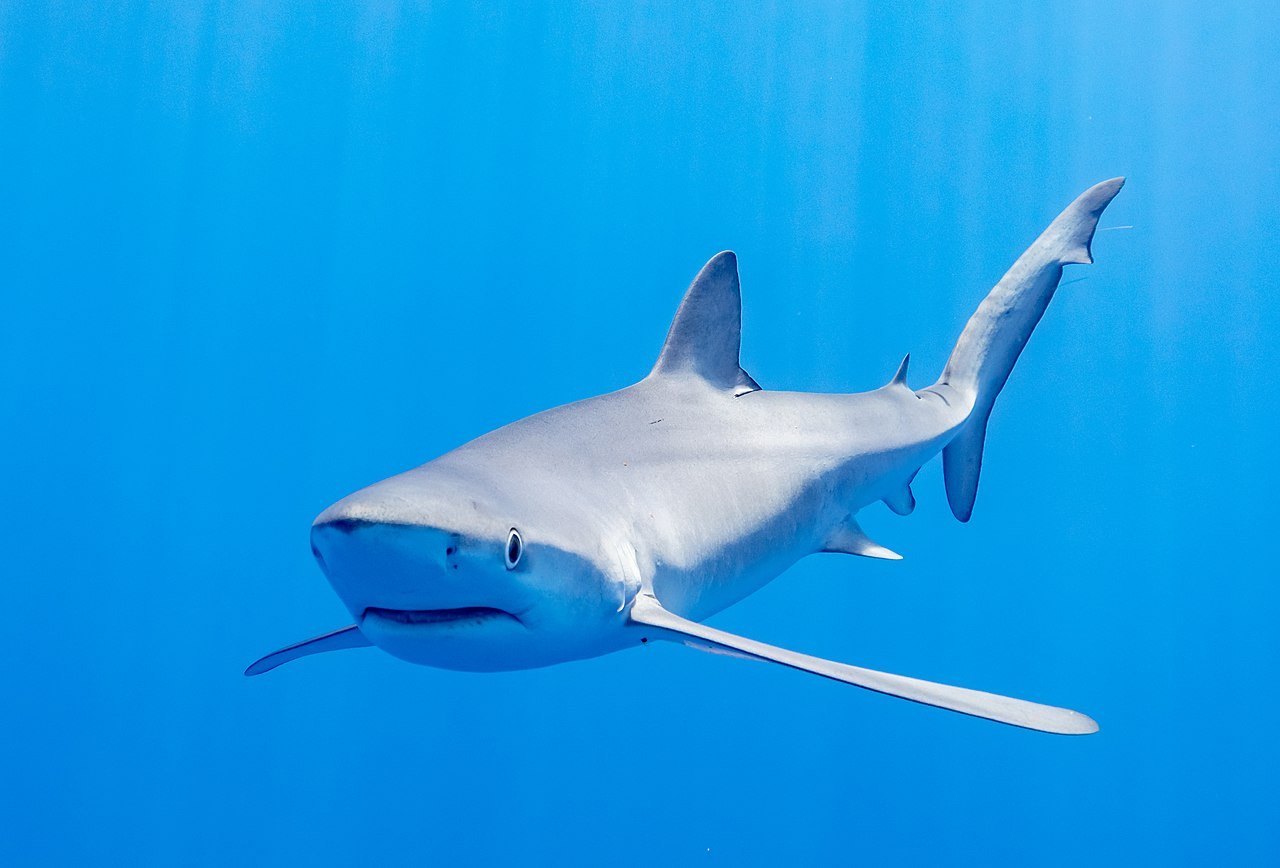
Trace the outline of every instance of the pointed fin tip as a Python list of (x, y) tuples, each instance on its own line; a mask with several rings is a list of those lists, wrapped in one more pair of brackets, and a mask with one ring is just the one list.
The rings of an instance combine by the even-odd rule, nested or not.
[(902, 555), (872, 542), (855, 550), (832, 543), (821, 550), (825, 553), (833, 553), (850, 554), (858, 556), (891, 561), (899, 561), (904, 559)]
[(1068, 211), (1083, 215), (1083, 235), (1075, 246), (1067, 251), (1060, 260), (1064, 264), (1077, 264), (1090, 265), (1094, 263), (1091, 246), (1099, 217), (1123, 187), (1127, 179), (1121, 176), (1095, 184), (1084, 192), (1069, 206)]
[(368, 647), (372, 644), (360, 631), (358, 625), (351, 625), (313, 638), (290, 645), (264, 656), (248, 666), (244, 671), (245, 677), (252, 677), (272, 670), (283, 664), (302, 657), (324, 652), (364, 647)]
[(886, 560), (902, 560), (903, 556), (875, 542), (867, 536), (855, 519), (850, 518), (833, 532), (822, 551), (832, 553), (841, 553)]
[(898, 553), (879, 545), (874, 545), (869, 547), (861, 553), (863, 556), (872, 557), (877, 559), (892, 560), (896, 561), (903, 560), (903, 556)]
[(719, 252), (712, 257), (704, 268), (716, 267), (737, 268), (737, 258), (736, 253), (732, 250), (727, 249)]
[(266, 657), (251, 664), (244, 670), (243, 675), (246, 677), (251, 677), (262, 674), (274, 668), (277, 664), (266, 664)]
[(1079, 719), (1077, 722), (1077, 728), (1062, 734), (1077, 735), (1087, 735), (1097, 733), (1100, 728), (1097, 722), (1089, 716), (1079, 712), (1073, 712)]
[[(958, 479), (961, 472), (958, 468), (953, 475), (947, 475), (946, 458), (944, 454), (944, 483), (947, 493), (949, 506), (954, 517), (961, 523), (968, 523), (972, 518), (976, 501), (977, 485), (976, 479), (971, 481)], [(955, 481), (951, 481), (955, 475)]]
[(842, 553), (884, 560), (899, 561), (904, 559), (902, 555), (868, 539), (854, 551), (848, 548), (828, 548), (823, 551), (831, 553)]
[(1116, 177), (1093, 185), (1081, 194), (1073, 204), (1073, 206), (1083, 211), (1096, 219), (1115, 197), (1123, 187), (1126, 181), (1125, 177)]
[(738, 265), (736, 253), (731, 250), (722, 250), (710, 258), (699, 271), (694, 280), (695, 285), (701, 281), (728, 278), (737, 280)]
[(1125, 176), (1118, 176), (1095, 184), (1086, 191), (1082, 196), (1098, 200), (1099, 207), (1105, 207), (1123, 187), (1126, 182)]

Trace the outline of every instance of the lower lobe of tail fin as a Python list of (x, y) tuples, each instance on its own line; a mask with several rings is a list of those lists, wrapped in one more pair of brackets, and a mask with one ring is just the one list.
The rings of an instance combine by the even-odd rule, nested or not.
[(958, 520), (969, 521), (976, 497), (988, 420), (995, 401), (1030, 336), (1056, 291), (1066, 264), (1092, 264), (1091, 245), (1099, 217), (1124, 184), (1124, 178), (1115, 178), (1090, 187), (1060, 214), (1014, 264), (982, 302), (963, 330), (939, 382), (954, 388), (971, 408), (963, 425), (943, 452), (944, 476), (949, 505)]
[(963, 523), (971, 518), (976, 498), (990, 407), (981, 412), (981, 418), (975, 418), (977, 411), (972, 414), (960, 431), (943, 450), (944, 482), (949, 505), (956, 518)]

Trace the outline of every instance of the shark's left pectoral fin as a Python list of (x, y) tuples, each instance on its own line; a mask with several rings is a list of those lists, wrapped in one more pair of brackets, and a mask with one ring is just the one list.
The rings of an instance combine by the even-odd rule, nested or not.
[(246, 676), (262, 674), (283, 664), (302, 657), (324, 652), (372, 646), (372, 644), (360, 631), (356, 624), (329, 633), (288, 646), (263, 657), (249, 666), (245, 671)]
[(885, 694), (1007, 724), (1050, 733), (1077, 735), (1097, 732), (1097, 724), (1087, 716), (1071, 710), (1039, 704), (989, 693), (870, 670), (806, 655), (747, 639), (682, 618), (664, 609), (655, 597), (642, 592), (636, 599), (630, 611), (631, 622), (669, 634), (664, 637), (684, 641), (693, 638), (699, 646), (718, 646), (734, 654), (777, 663)]

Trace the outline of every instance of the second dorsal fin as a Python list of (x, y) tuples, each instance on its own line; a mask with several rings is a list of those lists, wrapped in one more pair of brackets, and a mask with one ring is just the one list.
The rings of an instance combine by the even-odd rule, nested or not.
[(738, 395), (760, 389), (759, 385), (740, 367), (741, 315), (741, 298), (736, 256), (732, 251), (724, 251), (713, 257), (701, 270), (688, 289), (672, 323), (660, 355), (650, 376), (695, 376)]

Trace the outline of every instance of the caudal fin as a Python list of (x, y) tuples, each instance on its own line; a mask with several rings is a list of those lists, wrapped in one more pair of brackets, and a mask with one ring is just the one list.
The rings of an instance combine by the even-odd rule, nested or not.
[(1091, 243), (1099, 217), (1124, 184), (1124, 178), (1116, 178), (1091, 186), (1060, 214), (1016, 262), (984, 300), (965, 327), (937, 385), (950, 386), (971, 409), (963, 426), (943, 451), (945, 485), (951, 510), (960, 521), (970, 520), (978, 486), (987, 422), (992, 408), (1028, 338), (1040, 320), (1060, 282), (1064, 264), (1092, 264)]

